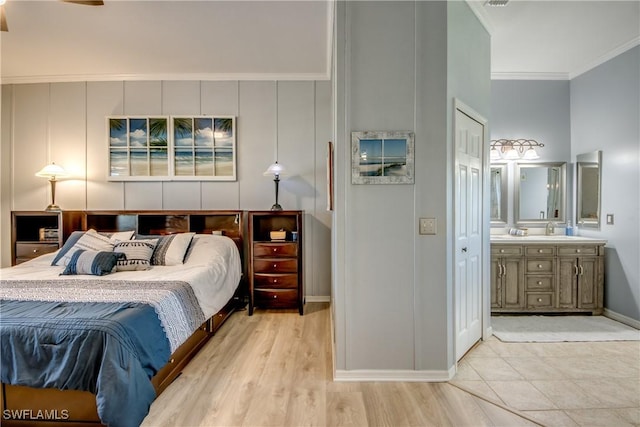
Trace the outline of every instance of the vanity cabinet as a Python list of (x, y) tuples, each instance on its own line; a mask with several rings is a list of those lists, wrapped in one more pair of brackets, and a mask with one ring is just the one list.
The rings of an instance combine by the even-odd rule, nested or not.
[(561, 252), (559, 257), (560, 269), (559, 304), (563, 307), (593, 310), (595, 314), (601, 314), (603, 305), (603, 291), (602, 287), (604, 266), (603, 254), (604, 248), (596, 246), (567, 246), (558, 248)]
[(491, 251), (492, 255), (491, 260), (491, 306), (492, 310), (520, 310), (524, 304), (524, 291), (523, 282), (524, 262), (522, 258), (522, 246), (504, 245), (505, 246), (491, 245)]
[(575, 243), (522, 243), (514, 238), (514, 243), (491, 243), (491, 305), (492, 313), (524, 313), (528, 312), (569, 313), (581, 312), (601, 315), (603, 308), (604, 258), (604, 244), (599, 241), (591, 243), (582, 238)]

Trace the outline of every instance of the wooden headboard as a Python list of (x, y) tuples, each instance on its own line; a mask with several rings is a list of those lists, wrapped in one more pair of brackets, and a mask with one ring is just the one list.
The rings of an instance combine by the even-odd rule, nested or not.
[(186, 232), (194, 232), (200, 234), (210, 234), (214, 232), (218, 232), (234, 240), (241, 254), (244, 252), (243, 242), (245, 212), (240, 210), (202, 210), (198, 211), (188, 210), (148, 210), (142, 211), (124, 210), (114, 211), (103, 210), (99, 211), (82, 211), (82, 229), (86, 230), (92, 228), (98, 231), (109, 232), (135, 230), (136, 234), (143, 235), (162, 235)]

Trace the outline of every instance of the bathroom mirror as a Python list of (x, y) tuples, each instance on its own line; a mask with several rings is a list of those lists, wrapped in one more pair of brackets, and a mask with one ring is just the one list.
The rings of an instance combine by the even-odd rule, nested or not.
[(577, 156), (577, 169), (576, 173), (577, 179), (577, 193), (576, 224), (580, 227), (600, 229), (601, 181), (601, 176), (602, 154), (601, 150), (583, 154)]
[(507, 164), (491, 164), (490, 171), (490, 193), (491, 197), (490, 202), (490, 219), (492, 224), (501, 225), (505, 225), (507, 222)]
[(515, 222), (521, 224), (541, 224), (552, 221), (556, 223), (564, 223), (566, 206), (566, 163), (516, 163), (514, 200), (515, 204), (514, 208)]

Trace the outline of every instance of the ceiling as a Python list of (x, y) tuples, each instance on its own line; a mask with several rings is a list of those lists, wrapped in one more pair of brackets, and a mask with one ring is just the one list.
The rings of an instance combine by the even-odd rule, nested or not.
[[(106, 0), (104, 6), (85, 6), (54, 1), (8, 0), (5, 6), (9, 30), (0, 35), (2, 83), (143, 79), (260, 79), (326, 79), (330, 78), (331, 38), (333, 0), (257, 1), (158, 1)], [(506, 7), (488, 7), (483, 0), (468, 0), (471, 7), (492, 35), (492, 72), (494, 78), (540, 78), (569, 79), (638, 44), (640, 37), (640, 4), (638, 0), (616, 1), (575, 1), (511, 0)]]

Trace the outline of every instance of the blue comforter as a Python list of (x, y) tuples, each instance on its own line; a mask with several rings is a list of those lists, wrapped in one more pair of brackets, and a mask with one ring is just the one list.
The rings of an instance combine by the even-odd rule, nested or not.
[(140, 303), (116, 302), (64, 302), (0, 300), (0, 361), (1, 379), (3, 383), (43, 388), (86, 390), (95, 393), (98, 413), (103, 423), (114, 426), (138, 426), (146, 415), (156, 394), (150, 379), (168, 360), (172, 350), (157, 313), (152, 306)]

